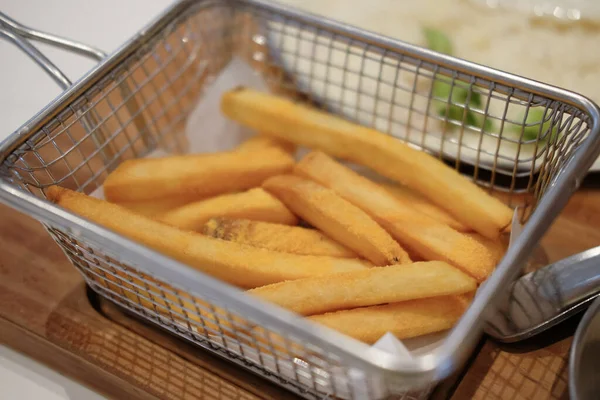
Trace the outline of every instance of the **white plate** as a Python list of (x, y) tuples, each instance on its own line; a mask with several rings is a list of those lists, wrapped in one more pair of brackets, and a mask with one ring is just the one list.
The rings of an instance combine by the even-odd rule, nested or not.
[[(350, 46), (338, 40), (332, 44), (330, 39), (312, 34), (278, 22), (270, 22), (267, 42), (276, 44), (271, 47), (271, 55), (276, 58), (302, 91), (310, 94), (313, 100), (334, 112), (362, 124), (374, 126), (377, 130), (382, 131), (437, 154), (442, 153), (446, 159), (454, 160), (459, 159), (464, 163), (512, 176), (515, 171), (527, 176), (531, 170), (538, 172), (541, 166), (547, 144), (543, 141), (532, 143), (519, 145), (517, 139), (506, 133), (500, 141), (497, 136), (483, 134), (474, 127), (463, 129), (444, 129), (442, 121), (431, 111), (427, 112), (430, 79), (417, 75), (410, 65), (388, 58), (382, 61), (382, 57), (365, 58), (361, 49), (355, 46)], [(498, 131), (507, 101), (494, 93), (489, 104), (489, 115), (498, 118), (492, 121)], [(524, 112), (524, 104), (512, 99), (506, 113), (516, 121), (520, 113)], [(398, 64), (402, 67), (401, 78), (397, 77)], [(287, 33), (281, 36), (282, 28)], [(297, 32), (302, 39), (297, 41)]]
[[(467, 163), (489, 168), (511, 175), (516, 163), (516, 170), (523, 172), (540, 169), (546, 144), (539, 143), (536, 153), (534, 144), (516, 146), (514, 138), (500, 141), (472, 130), (466, 130), (461, 138), (458, 132), (446, 132), (438, 119), (430, 117), (425, 118), (429, 89), (425, 78), (419, 78), (414, 86), (415, 73), (406, 68), (405, 62), (398, 80), (393, 59), (386, 59), (390, 63), (382, 68), (380, 60), (364, 60), (364, 50), (357, 46), (349, 46), (338, 38), (333, 41), (321, 35), (315, 44), (315, 35), (305, 30), (299, 31), (288, 23), (285, 27), (285, 35), (281, 35), (282, 24), (273, 21), (269, 27), (268, 43), (273, 43), (272, 52), (298, 86), (321, 104), (346, 117), (374, 127), (436, 153), (440, 152), (449, 159), (459, 158)], [(389, 36), (402, 35), (402, 39), (412, 43), (420, 42), (421, 19), (426, 20), (418, 6), (381, 0), (376, 0), (367, 7), (365, 3), (356, 1), (343, 2), (333, 0), (324, 5), (319, 1), (280, 0), (280, 2)], [(499, 118), (493, 121), (497, 131), (504, 112), (505, 100), (492, 98), (488, 114)], [(523, 106), (510, 104), (507, 115), (516, 122), (523, 113)], [(453, 14), (447, 3), (439, 4), (441, 14)], [(505, 62), (499, 61), (497, 51), (492, 61), (506, 67)], [(398, 23), (412, 25), (406, 29), (393, 28)], [(593, 165), (592, 170), (600, 170), (600, 160)], [(546, 70), (539, 79), (550, 79)], [(425, 139), (422, 134), (426, 123), (428, 135)], [(505, 127), (503, 137), (507, 138), (510, 133)], [(391, 108), (389, 104), (393, 97), (393, 102), (399, 106)], [(414, 110), (409, 117), (407, 110), (409, 106)], [(421, 94), (410, 96), (413, 91)], [(362, 95), (356, 95), (359, 88)], [(512, 57), (523, 56), (517, 53)], [(405, 127), (408, 121), (411, 128)], [(439, 15), (431, 20), (440, 19)], [(309, 62), (315, 58), (318, 62)], [(411, 96), (416, 99), (411, 103)]]

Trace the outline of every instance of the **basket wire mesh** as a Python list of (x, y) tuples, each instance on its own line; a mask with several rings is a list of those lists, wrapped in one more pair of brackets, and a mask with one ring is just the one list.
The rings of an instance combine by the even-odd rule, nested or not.
[[(501, 192), (509, 204), (520, 205), (524, 222), (592, 130), (592, 117), (586, 109), (555, 97), (434, 62), (408, 46), (404, 52), (391, 49), (384, 40), (378, 41), (338, 30), (334, 24), (254, 1), (208, 1), (178, 3), (160, 21), (160, 29), (141, 43), (130, 44), (125, 57), (99, 73), (93, 83), (71, 101), (56, 105), (56, 112), (20, 143), (16, 142), (3, 161), (1, 171), (6, 180), (38, 198), (44, 198), (44, 189), (56, 184), (89, 194), (100, 187), (107, 175), (126, 159), (142, 157), (159, 148), (169, 153), (185, 153), (188, 145), (185, 133), (186, 120), (205, 90), (234, 57), (242, 59), (260, 73), (273, 91), (313, 105), (390, 134), (436, 156), (494, 192)], [(377, 398), (399, 394), (411, 399), (426, 396), (430, 379), (418, 380), (409, 374), (393, 373), (342, 354), (333, 342), (325, 346), (236, 309), (224, 299), (174, 284), (159, 274), (151, 274), (136, 260), (82, 235), (78, 228), (57, 224), (37, 215), (76, 268), (95, 291), (135, 314), (306, 397)], [(544, 120), (535, 139), (525, 139), (528, 112), (533, 108), (543, 109)], [(449, 97), (437, 97), (431, 88), (434, 81), (442, 82), (450, 87)], [(457, 99), (450, 94), (457, 88), (467, 88), (467, 98)], [(478, 126), (468, 117), (473, 114), (485, 123)], [(494, 130), (482, 128), (487, 120), (493, 121)], [(472, 106), (471, 97), (480, 97), (479, 106)], [(256, 315), (269, 312), (256, 309)]]

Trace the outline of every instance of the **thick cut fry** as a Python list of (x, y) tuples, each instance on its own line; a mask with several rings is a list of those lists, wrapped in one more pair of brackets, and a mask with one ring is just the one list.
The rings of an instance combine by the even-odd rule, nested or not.
[(289, 211), (287, 207), (279, 200), (261, 188), (254, 188), (245, 192), (223, 195), (188, 204), (176, 209), (169, 211), (157, 218), (161, 222), (183, 229), (199, 231), (207, 220), (219, 216), (271, 222), (275, 223), (293, 225), (298, 223), (297, 217)]
[(208, 221), (202, 228), (201, 232), (206, 235), (221, 239), (287, 253), (310, 255), (316, 255), (347, 258), (357, 258), (356, 254), (345, 247), (326, 236), (318, 230), (295, 226), (290, 226), (265, 222), (242, 219), (215, 218)]
[(327, 257), (294, 255), (276, 252), (212, 238), (196, 233), (175, 228), (153, 220), (116, 205), (59, 187), (54, 186), (47, 189), (48, 199), (79, 215), (199, 270), (234, 285), (244, 288), (251, 288), (286, 280), (291, 280), (325, 274), (358, 270), (368, 268), (361, 260)]
[(294, 213), (332, 238), (378, 266), (410, 262), (408, 255), (392, 237), (369, 216), (360, 209), (339, 196), (334, 191), (307, 179), (291, 175), (279, 175), (271, 178), (264, 182), (263, 187), (278, 198)]
[(315, 151), (305, 156), (296, 166), (295, 173), (313, 180), (336, 191), (339, 195), (369, 214), (406, 248), (427, 260), (438, 260), (447, 262), (461, 269), (481, 282), (492, 272), (499, 260), (497, 253), (475, 239), (457, 231), (423, 214), (399, 201), (384, 188), (353, 171), (321, 152)]
[(175, 156), (127, 160), (108, 176), (104, 184), (104, 192), (107, 200), (114, 202), (142, 201), (183, 196), (207, 197), (235, 191), (239, 191), (258, 186), (268, 177), (287, 172), (293, 167), (294, 159), (288, 152), (276, 146), (250, 151), (236, 151), (206, 154)]
[(331, 275), (326, 277), (317, 277), (273, 284), (247, 291), (251, 294), (302, 315), (311, 315), (345, 309), (431, 297), (467, 293), (476, 289), (476, 283), (474, 279), (454, 267), (439, 261), (431, 261), (398, 266), (391, 266)]
[(488, 194), (474, 183), (429, 154), (413, 149), (403, 142), (381, 132), (358, 125), (322, 111), (304, 105), (298, 104), (284, 98), (247, 88), (240, 87), (224, 94), (221, 103), (221, 110), (228, 117), (240, 123), (270, 135), (310, 148), (322, 150), (332, 155), (364, 165), (393, 180), (401, 183), (420, 193), (439, 206), (448, 211), (461, 222), (487, 237), (495, 240), (500, 233), (511, 221), (512, 213), (509, 207)]
[(345, 310), (307, 317), (310, 321), (320, 324), (361, 341), (370, 344), (377, 342), (382, 336), (389, 332), (393, 334), (399, 339), (406, 339), (442, 331), (452, 328), (460, 318), (466, 309), (466, 302), (456, 296), (442, 296), (432, 298), (422, 299), (390, 304)]
[(201, 201), (203, 197), (191, 196), (189, 197), (181, 196), (146, 201), (114, 203), (145, 216), (153, 217), (193, 202)]
[(458, 221), (446, 211), (432, 203), (426, 198), (418, 193), (403, 186), (388, 184), (383, 184), (381, 185), (399, 200), (415, 209), (421, 213), (449, 226), (454, 229), (460, 232), (469, 232), (471, 229)]
[(473, 232), (464, 233), (464, 235), (477, 242), (488, 250), (497, 263), (502, 259), (508, 247), (509, 237), (508, 235), (505, 235), (499, 239), (493, 240), (487, 238), (477, 233)]
[(291, 154), (296, 150), (296, 146), (292, 143), (287, 141), (270, 136), (261, 134), (258, 134), (246, 140), (236, 147), (236, 150), (241, 151), (254, 151), (261, 150), (265, 148), (278, 147)]

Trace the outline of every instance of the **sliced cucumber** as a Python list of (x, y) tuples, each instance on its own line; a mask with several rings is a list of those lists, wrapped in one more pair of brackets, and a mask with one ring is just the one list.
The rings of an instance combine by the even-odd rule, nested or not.
[[(541, 140), (545, 141), (554, 139), (558, 132), (558, 127), (556, 126), (552, 127), (552, 123), (551, 118), (546, 117), (546, 121), (545, 119), (546, 109), (542, 107), (540, 108), (533, 108), (529, 109), (525, 122), (525, 126), (522, 128), (521, 125), (511, 124), (511, 130), (515, 133), (521, 135), (521, 128), (523, 131), (523, 140), (535, 140), (540, 135)], [(524, 118), (524, 114), (521, 114), (520, 120)]]
[[(469, 107), (477, 108), (481, 108), (482, 102), (481, 95), (470, 90), (469, 85), (458, 81), (452, 83), (441, 80), (436, 80), (433, 84), (432, 92), (433, 96), (439, 99), (432, 102), (438, 114), (447, 119), (462, 121), (463, 117), (464, 109), (461, 105), (466, 104), (468, 99)], [(424, 28), (423, 33), (429, 49), (449, 55), (453, 52), (452, 44), (448, 36), (441, 31), (433, 28)], [(493, 128), (493, 122), (489, 119), (484, 120), (483, 116), (468, 109), (465, 120), (466, 124), (480, 128), (489, 133)], [(450, 129), (454, 128), (451, 124)]]

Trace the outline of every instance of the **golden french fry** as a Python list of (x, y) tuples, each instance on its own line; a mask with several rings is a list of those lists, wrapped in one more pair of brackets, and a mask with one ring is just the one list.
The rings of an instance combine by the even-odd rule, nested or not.
[(206, 154), (174, 156), (159, 158), (145, 158), (128, 160), (119, 165), (107, 178), (104, 183), (104, 193), (107, 200), (113, 202), (127, 202), (193, 196), (198, 198), (212, 196), (230, 192), (244, 190), (258, 186), (268, 177), (290, 171), (294, 163), (293, 157), (286, 151), (276, 146), (271, 146), (249, 151), (236, 151)]
[[(467, 294), (435, 297), (374, 306), (370, 306), (309, 316), (307, 320), (327, 327), (369, 344), (375, 343), (384, 335), (389, 332), (393, 333), (398, 339), (406, 339), (442, 331), (452, 328), (468, 307), (472, 299), (473, 292)], [(267, 332), (263, 327), (254, 327), (252, 334), (260, 349), (267, 354), (276, 352), (281, 355), (301, 357), (307, 352), (301, 345), (272, 332)]]
[(317, 255), (346, 258), (357, 258), (356, 254), (317, 230), (301, 227), (258, 221), (253, 221), (245, 219), (213, 218), (204, 225), (200, 233), (221, 239), (287, 253), (310, 255)]
[(241, 143), (236, 148), (237, 151), (254, 151), (272, 147), (278, 147), (282, 149), (291, 154), (295, 152), (296, 147), (293, 143), (280, 139), (270, 136), (261, 134), (257, 134)]
[(263, 187), (283, 202), (292, 212), (322, 231), (331, 238), (339, 242), (374, 264), (380, 266), (410, 262), (408, 255), (393, 238), (366, 213), (339, 196), (332, 190), (307, 179), (291, 175), (280, 175), (268, 179), (264, 182)]
[(182, 229), (199, 231), (207, 220), (214, 217), (220, 216), (234, 218), (242, 218), (291, 225), (299, 223), (297, 217), (289, 211), (287, 207), (279, 200), (261, 188), (254, 188), (245, 192), (222, 195), (197, 202), (191, 203), (167, 212), (156, 218), (162, 222)]
[(454, 229), (460, 232), (467, 232), (472, 231), (472, 229), (464, 225), (446, 211), (432, 203), (428, 199), (416, 192), (406, 187), (392, 184), (380, 184), (399, 200), (415, 209), (421, 213), (449, 226)]
[(428, 154), (414, 149), (397, 139), (383, 133), (345, 120), (330, 114), (305, 105), (295, 103), (287, 99), (248, 88), (239, 87), (224, 94), (221, 101), (221, 111), (231, 119), (269, 135), (293, 142), (299, 145), (322, 150), (332, 155), (367, 166), (380, 174), (403, 184), (420, 193), (437, 205), (448, 211), (461, 222), (487, 237), (495, 240), (504, 228), (511, 223), (512, 214), (511, 209), (450, 167)]
[(370, 344), (377, 342), (382, 336), (389, 332), (399, 339), (406, 339), (442, 331), (452, 328), (466, 310), (466, 302), (456, 296), (441, 296), (396, 303), (345, 310), (307, 317), (310, 321), (320, 324), (361, 341)]
[(153, 217), (164, 213), (190, 203), (199, 201), (203, 199), (203, 197), (191, 196), (178, 196), (168, 198), (142, 201), (122, 202), (115, 203), (130, 210), (146, 216)]
[(278, 283), (252, 289), (248, 293), (302, 315), (311, 315), (345, 309), (431, 297), (467, 293), (475, 290), (477, 286), (474, 279), (452, 266), (440, 261), (431, 261), (402, 265), (374, 268), (367, 270), (336, 274), (324, 277), (316, 277)]
[(463, 234), (486, 248), (492, 255), (492, 258), (498, 263), (503, 257), (508, 247), (508, 241), (509, 237), (506, 235), (498, 239), (494, 240), (489, 239), (477, 233), (473, 232), (468, 232)]
[(199, 270), (231, 284), (244, 288), (251, 288), (286, 280), (290, 280), (325, 274), (365, 269), (367, 265), (359, 260), (328, 257), (297, 255), (276, 252), (212, 238), (196, 233), (175, 228), (135, 213), (117, 205), (57, 186), (49, 187), (46, 194), (49, 200), (79, 215)]
[(369, 214), (406, 248), (427, 260), (440, 260), (456, 266), (481, 282), (492, 272), (499, 260), (497, 253), (473, 238), (454, 230), (448, 226), (420, 213), (415, 209), (399, 201), (384, 188), (337, 162), (322, 152), (314, 151), (304, 157), (295, 167), (295, 173), (313, 180), (336, 191), (339, 195)]

